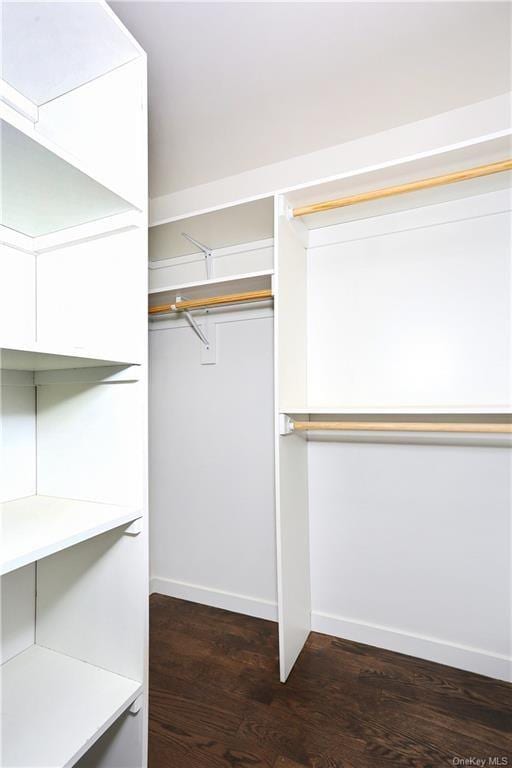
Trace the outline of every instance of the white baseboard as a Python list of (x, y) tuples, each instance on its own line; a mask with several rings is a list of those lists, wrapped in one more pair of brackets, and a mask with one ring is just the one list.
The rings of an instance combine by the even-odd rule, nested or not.
[(189, 583), (155, 576), (150, 579), (150, 594), (157, 593), (206, 605), (268, 620), (277, 621), (277, 603), (267, 600), (224, 591)]
[(408, 633), (382, 626), (353, 620), (321, 612), (313, 611), (312, 616), (312, 630), (344, 639), (362, 643), (420, 658), (480, 674), (512, 683), (512, 657), (488, 652), (482, 650), (437, 639)]

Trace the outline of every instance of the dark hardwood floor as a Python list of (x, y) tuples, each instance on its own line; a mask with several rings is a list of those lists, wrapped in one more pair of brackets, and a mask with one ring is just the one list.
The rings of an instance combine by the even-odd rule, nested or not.
[[(512, 766), (512, 685), (400, 654), (313, 633), (285, 685), (278, 683), (277, 624), (159, 595), (151, 596), (150, 688), (150, 768), (391, 768), (396, 765), (420, 768), (460, 765)], [(471, 758), (486, 762), (462, 762)]]

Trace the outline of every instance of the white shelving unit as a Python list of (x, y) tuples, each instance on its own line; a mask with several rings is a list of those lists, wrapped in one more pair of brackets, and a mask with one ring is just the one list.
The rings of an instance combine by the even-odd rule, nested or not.
[[(88, 766), (140, 768), (147, 762), (147, 610), (148, 574), (147, 513), (147, 140), (146, 56), (103, 0), (89, 3), (2, 4), (3, 37), (0, 118), (2, 208), (0, 230), (0, 488), (2, 630), (0, 684), (2, 711), (0, 765), (7, 767), (73, 766), (82, 758)], [(26, 55), (26, 39), (31, 41), (30, 55)]]

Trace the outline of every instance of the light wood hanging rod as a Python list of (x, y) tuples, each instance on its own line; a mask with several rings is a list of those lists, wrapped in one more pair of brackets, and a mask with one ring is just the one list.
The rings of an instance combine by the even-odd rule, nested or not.
[(418, 191), (493, 174), (512, 170), (512, 158), (501, 161), (422, 180), (415, 181), (340, 198), (294, 208), (292, 212), (293, 217), (298, 217), (330, 210), (410, 192)]
[(469, 433), (487, 433), (512, 434), (512, 423), (468, 423), (428, 422), (363, 422), (307, 421), (292, 421), (293, 431), (310, 431), (314, 430), (341, 431), (351, 431), (432, 432)]
[(184, 300), (176, 303), (154, 306), (149, 308), (149, 314), (176, 312), (187, 310), (205, 308), (216, 306), (235, 304), (249, 302), (260, 301), (272, 299), (273, 295), (271, 289), (263, 289), (254, 291), (196, 299)]

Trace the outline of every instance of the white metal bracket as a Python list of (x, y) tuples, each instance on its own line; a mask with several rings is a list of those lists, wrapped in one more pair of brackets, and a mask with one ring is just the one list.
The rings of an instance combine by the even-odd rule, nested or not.
[(138, 518), (131, 523), (125, 528), (123, 532), (127, 535), (134, 536), (139, 535), (142, 531), (142, 518)]
[(191, 326), (205, 347), (209, 347), (209, 340), (207, 336), (203, 332), (201, 328), (193, 317), (188, 310), (182, 310), (182, 314), (184, 315)]
[(144, 695), (140, 694), (132, 703), (128, 710), (130, 714), (134, 714), (132, 715), (138, 714), (143, 706), (144, 700)]
[(293, 433), (294, 427), (293, 420), (286, 414), (280, 414), (279, 418), (280, 422), (279, 426), (280, 428), (280, 435), (285, 436)]
[(186, 233), (182, 231), (181, 235), (203, 252), (205, 256), (207, 279), (210, 280), (213, 276), (213, 251), (207, 246), (198, 241)]
[(204, 321), (204, 327), (208, 343), (201, 348), (201, 359), (200, 361), (202, 365), (212, 365), (216, 364), (216, 345), (217, 327), (215, 323), (211, 321), (209, 310), (206, 310), (206, 313)]

